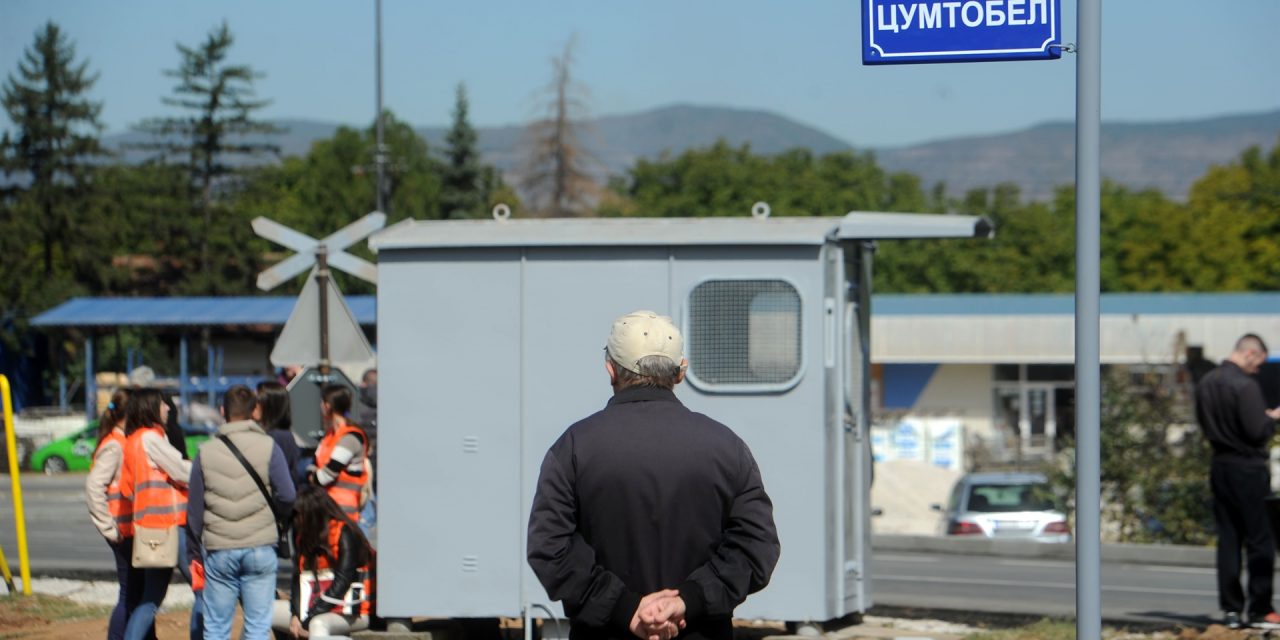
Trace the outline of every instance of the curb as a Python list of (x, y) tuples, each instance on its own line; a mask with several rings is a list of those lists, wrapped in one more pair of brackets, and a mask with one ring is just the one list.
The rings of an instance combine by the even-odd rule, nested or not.
[[(986, 556), (1052, 559), (1074, 561), (1076, 556), (1075, 544), (1057, 544), (1018, 540), (998, 540), (986, 538), (966, 538), (922, 536), (872, 535), (872, 551), (925, 552), (949, 555), (979, 555)], [(1115, 543), (1101, 545), (1101, 558), (1102, 562), (1193, 567), (1214, 567), (1216, 562), (1215, 548), (1181, 545), (1148, 545)]]

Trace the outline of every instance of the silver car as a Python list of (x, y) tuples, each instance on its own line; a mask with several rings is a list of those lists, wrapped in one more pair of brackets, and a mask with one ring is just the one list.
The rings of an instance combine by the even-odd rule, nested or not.
[(1042, 542), (1064, 543), (1071, 541), (1071, 532), (1064, 513), (1059, 509), (1045, 477), (1037, 473), (972, 473), (962, 477), (953, 488), (946, 508), (936, 504), (932, 508), (943, 513), (940, 525), (940, 533), (951, 536), (982, 536), (994, 539), (1024, 539)]

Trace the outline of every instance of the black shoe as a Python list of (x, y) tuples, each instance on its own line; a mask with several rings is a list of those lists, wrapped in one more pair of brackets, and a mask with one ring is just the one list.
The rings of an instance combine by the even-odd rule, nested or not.
[(1223, 620), (1223, 624), (1230, 629), (1241, 629), (1245, 625), (1243, 625), (1240, 613), (1228, 611), (1224, 613)]
[(1255, 619), (1251, 614), (1250, 619), (1250, 626), (1260, 629), (1269, 630), (1273, 630), (1280, 629), (1280, 615), (1276, 612), (1272, 611)]

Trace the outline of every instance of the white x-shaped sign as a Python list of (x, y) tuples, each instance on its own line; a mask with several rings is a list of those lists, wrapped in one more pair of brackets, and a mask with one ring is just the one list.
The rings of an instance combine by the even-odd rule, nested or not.
[(257, 286), (263, 290), (269, 290), (309, 269), (316, 262), (316, 250), (322, 245), (326, 248), (328, 265), (375, 284), (377, 277), (377, 267), (367, 261), (345, 252), (345, 249), (383, 227), (386, 221), (385, 213), (374, 211), (336, 232), (318, 240), (264, 217), (257, 217), (252, 222), (252, 227), (257, 235), (298, 252), (294, 255), (261, 272), (257, 280)]

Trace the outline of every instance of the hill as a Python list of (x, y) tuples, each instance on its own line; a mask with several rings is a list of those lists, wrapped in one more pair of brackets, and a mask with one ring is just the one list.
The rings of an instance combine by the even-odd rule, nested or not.
[[(1103, 176), (1132, 188), (1154, 187), (1172, 198), (1185, 199), (1192, 183), (1212, 165), (1230, 162), (1252, 144), (1267, 148), (1280, 143), (1280, 110), (1266, 113), (1167, 123), (1103, 123), (1101, 134)], [(1024, 195), (1034, 200), (1051, 198), (1054, 187), (1074, 183), (1074, 124), (1069, 122), (1043, 124), (1012, 133), (951, 139), (911, 146), (877, 150), (879, 164), (893, 170), (908, 171), (919, 175), (928, 183), (944, 181), (950, 194), (958, 195), (971, 188), (1010, 181), (1021, 186)]]
[[(603, 116), (587, 121), (585, 141), (606, 174), (621, 175), (640, 158), (653, 158), (711, 145), (720, 138), (735, 146), (749, 143), (754, 151), (768, 155), (797, 147), (806, 147), (818, 155), (856, 148), (849, 143), (806, 125), (766, 111), (687, 105), (674, 105), (631, 114)], [(1049, 199), (1055, 187), (1074, 182), (1074, 126), (1068, 122), (1056, 122), (1007, 133), (948, 139), (908, 146), (873, 149), (880, 164), (890, 170), (917, 173), (927, 185), (942, 181), (952, 195), (960, 195), (970, 188), (1010, 182), (1020, 185), (1026, 198)], [(1192, 183), (1212, 165), (1231, 161), (1250, 145), (1269, 147), (1280, 142), (1280, 112), (1274, 112), (1165, 123), (1106, 123), (1102, 131), (1103, 174), (1109, 179), (1134, 188), (1153, 187), (1176, 199), (1184, 199)], [(520, 167), (522, 131), (520, 126), (478, 127), (478, 145), (485, 161), (510, 174)], [(331, 136), (339, 125), (300, 119), (277, 121), (288, 132), (277, 139), (285, 155), (303, 155), (315, 140)], [(445, 127), (424, 127), (417, 129), (433, 149), (443, 148)], [(142, 139), (139, 133), (130, 132), (105, 137), (111, 148)], [(127, 152), (126, 159), (141, 160), (139, 152)]]

